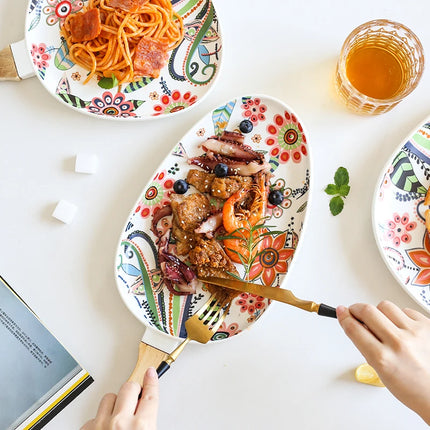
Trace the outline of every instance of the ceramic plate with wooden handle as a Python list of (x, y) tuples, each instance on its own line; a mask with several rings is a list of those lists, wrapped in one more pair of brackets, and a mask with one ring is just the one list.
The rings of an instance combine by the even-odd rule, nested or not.
[[(262, 154), (270, 172), (270, 189), (283, 197), (278, 205), (268, 203), (265, 211), (267, 218), (260, 232), (264, 238), (262, 251), (256, 260), (235, 265), (241, 277), (246, 277), (253, 282), (275, 287), (280, 286), (295, 258), (297, 247), (301, 242), (310, 193), (311, 162), (308, 137), (302, 122), (292, 109), (277, 99), (263, 95), (246, 94), (232, 99), (210, 111), (179, 140), (175, 142), (173, 149), (151, 176), (151, 180), (144, 186), (136, 201), (120, 234), (116, 257), (116, 280), (120, 295), (128, 308), (144, 324), (145, 332), (140, 348), (143, 364), (139, 365), (139, 379), (149, 363), (157, 368), (164, 352), (171, 352), (178, 343), (186, 337), (185, 321), (202, 307), (210, 295), (204, 284), (199, 282), (195, 291), (190, 294), (178, 290), (164, 279), (159, 256), (160, 236), (167, 237), (172, 226), (172, 215), (162, 209), (170, 204), (176, 181), (185, 179), (190, 169), (200, 169), (189, 164), (190, 159), (202, 155), (203, 151), (201, 144), (212, 136), (220, 136), (226, 131), (238, 131), (240, 123), (246, 119), (251, 126), (244, 135), (244, 143)], [(253, 325), (270, 306), (270, 300), (251, 293), (244, 292), (233, 299), (228, 315), (209, 343), (215, 343), (219, 340), (231, 338)], [(215, 211), (221, 209), (214, 206), (222, 204), (221, 199), (209, 198)], [(197, 192), (194, 187), (190, 186), (185, 196)], [(142, 166), (150, 165), (151, 160), (141, 159)], [(176, 246), (170, 235), (169, 245), (172, 249)]]

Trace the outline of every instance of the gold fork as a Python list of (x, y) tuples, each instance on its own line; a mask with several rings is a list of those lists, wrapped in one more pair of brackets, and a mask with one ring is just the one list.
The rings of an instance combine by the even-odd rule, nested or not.
[(221, 294), (218, 292), (212, 294), (205, 304), (190, 318), (185, 322), (185, 326), (187, 333), (187, 337), (173, 352), (169, 354), (165, 360), (161, 362), (157, 369), (157, 373), (160, 378), (169, 368), (171, 364), (175, 361), (188, 343), (192, 340), (205, 344), (209, 341), (220, 326), (224, 320), (230, 307), (230, 301), (226, 307), (226, 298), (225, 294)]

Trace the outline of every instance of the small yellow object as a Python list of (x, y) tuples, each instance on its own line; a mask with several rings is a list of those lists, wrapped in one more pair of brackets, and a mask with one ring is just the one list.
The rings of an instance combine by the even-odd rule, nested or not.
[(355, 377), (357, 381), (363, 383), (380, 387), (385, 387), (385, 385), (383, 384), (375, 370), (369, 364), (365, 363), (357, 367), (356, 371), (355, 372)]

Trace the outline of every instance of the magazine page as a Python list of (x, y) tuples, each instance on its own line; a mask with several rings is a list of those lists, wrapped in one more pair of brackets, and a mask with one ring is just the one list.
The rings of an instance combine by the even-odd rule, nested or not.
[(1, 407), (0, 418), (0, 428), (8, 430), (17, 429), (39, 429), (93, 381), (89, 375), (40, 321), (36, 316), (4, 280), (0, 278), (0, 403)]

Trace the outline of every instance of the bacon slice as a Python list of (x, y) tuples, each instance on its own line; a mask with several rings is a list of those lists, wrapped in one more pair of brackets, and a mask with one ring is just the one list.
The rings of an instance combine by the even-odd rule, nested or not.
[(169, 57), (168, 50), (168, 44), (160, 41), (144, 37), (142, 37), (137, 46), (136, 49), (134, 61), (134, 77), (138, 77), (141, 76), (157, 78), (159, 75), (161, 70), (167, 63)]
[(95, 38), (100, 34), (101, 30), (101, 22), (99, 9), (95, 8), (89, 10), (85, 12), (75, 14), (69, 18), (69, 22), (72, 42), (80, 42), (87, 41), (91, 40)]
[(108, 0), (107, 5), (114, 8), (119, 8), (127, 12), (131, 12), (133, 13), (142, 11), (144, 5), (150, 1), (148, 0)]

